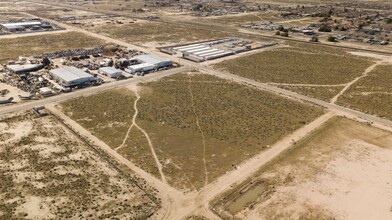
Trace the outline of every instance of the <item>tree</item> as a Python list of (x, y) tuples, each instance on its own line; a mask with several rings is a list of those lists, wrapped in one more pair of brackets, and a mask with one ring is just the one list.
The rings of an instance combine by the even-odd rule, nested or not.
[(331, 32), (331, 30), (332, 32), (331, 27), (328, 26), (324, 24), (325, 25), (320, 26), (319, 30), (317, 31), (324, 32)]

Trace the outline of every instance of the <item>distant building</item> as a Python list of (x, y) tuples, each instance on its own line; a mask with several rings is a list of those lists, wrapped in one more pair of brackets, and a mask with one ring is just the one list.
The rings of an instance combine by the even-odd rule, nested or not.
[(36, 71), (41, 69), (45, 67), (44, 66), (43, 64), (25, 64), (23, 65), (17, 64), (13, 65), (7, 65), (7, 68), (12, 71), (18, 74), (22, 73), (26, 73)]
[(116, 78), (122, 75), (122, 71), (114, 68), (112, 67), (103, 67), (99, 69), (99, 71), (100, 73), (112, 78)]
[(61, 85), (67, 87), (72, 87), (81, 85), (85, 85), (96, 81), (99, 79), (75, 67), (71, 66), (68, 66), (66, 67), (50, 70), (50, 75)]
[(41, 26), (42, 23), (39, 21), (29, 21), (27, 22), (21, 22), (9, 23), (5, 23), (1, 24), (3, 27), (12, 32), (19, 31), (23, 31), (27, 28), (30, 28), (36, 26)]
[(8, 31), (13, 32), (21, 31), (25, 31), (26, 28), (24, 26), (14, 25), (15, 26), (7, 25), (9, 26), (5, 27)]

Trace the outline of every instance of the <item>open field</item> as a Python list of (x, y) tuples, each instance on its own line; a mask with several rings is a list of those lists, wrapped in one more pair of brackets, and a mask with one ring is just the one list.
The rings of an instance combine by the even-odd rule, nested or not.
[(100, 15), (97, 13), (87, 11), (77, 10), (71, 10), (57, 9), (55, 10), (43, 10), (29, 11), (29, 13), (39, 17), (53, 19), (57, 18), (76, 17), (81, 16), (85, 16)]
[(128, 42), (132, 42), (143, 43), (152, 42), (157, 43), (162, 45), (165, 44), (181, 43), (204, 40), (227, 37), (230, 35), (218, 31), (214, 31), (203, 29), (198, 28), (194, 26), (190, 26), (173, 24), (166, 23), (164, 24), (157, 22), (147, 21), (131, 24), (119, 25), (115, 26), (111, 25), (102, 25), (91, 28), (87, 28), (95, 32), (111, 37), (121, 39)]
[(258, 175), (226, 195), (225, 199), (219, 201), (220, 205), (214, 207), (226, 210), (226, 215), (232, 214), (241, 219), (375, 219), (390, 219), (392, 215), (390, 211), (392, 200), (392, 191), (389, 185), (392, 180), (391, 170), (392, 142), (392, 134), (366, 125), (343, 118), (335, 117), (330, 120), (317, 131), (296, 144), (294, 148), (286, 152), (260, 170)]
[(328, 102), (341, 91), (344, 87), (345, 86), (321, 86), (323, 87), (317, 86), (291, 86), (279, 85), (278, 87), (283, 89), (292, 91), (297, 93), (300, 94), (319, 99)]
[(152, 156), (147, 142), (143, 135), (139, 130), (133, 129), (129, 132), (127, 141), (125, 142), (123, 147), (119, 148), (123, 143), (129, 128), (132, 124), (132, 118), (135, 112), (133, 106), (136, 99), (135, 95), (127, 89), (112, 90), (104, 93), (81, 98), (68, 101), (62, 104), (63, 111), (70, 117), (112, 148), (117, 149), (119, 153), (129, 160), (136, 164), (146, 171), (157, 176), (159, 175), (158, 171)]
[(320, 46), (301, 45), (302, 47), (297, 44), (293, 44), (288, 48), (281, 48), (225, 61), (215, 65), (216, 69), (222, 69), (231, 73), (262, 82), (299, 84), (307, 84), (330, 85), (347, 83), (351, 81), (362, 74), (366, 68), (372, 64), (372, 60), (346, 53), (342, 50), (335, 49), (335, 50)]
[[(25, 14), (17, 13), (13, 12), (9, 12), (9, 13), (0, 13), (0, 21), (15, 20), (30, 18), (32, 17)], [(1, 12), (1, 9), (0, 11)]]
[[(290, 100), (271, 94), (208, 75), (197, 73), (179, 74), (170, 77), (164, 78), (159, 81), (141, 84), (138, 90), (141, 97), (137, 104), (138, 112), (136, 122), (148, 134), (156, 153), (167, 181), (176, 188), (193, 190), (201, 187), (228, 171), (232, 170), (234, 166), (262, 151), (286, 135), (308, 123), (321, 114), (323, 110), (306, 104)], [(132, 124), (132, 117), (134, 104), (131, 90), (126, 94), (119, 90), (69, 101), (61, 104), (65, 113), (112, 147), (142, 168), (154, 174), (156, 169), (156, 163), (150, 162), (152, 158), (146, 147), (145, 137), (137, 132), (132, 134), (133, 138), (125, 139), (127, 130)], [(137, 131), (134, 126), (130, 131)], [(125, 141), (124, 146), (118, 148)]]
[(130, 174), (125, 174), (119, 171), (115, 164), (106, 158), (103, 154), (93, 150), (65, 127), (51, 115), (39, 118), (33, 112), (25, 112), (0, 118), (0, 219), (42, 219), (61, 218), (104, 219), (109, 218), (144, 219), (156, 212), (160, 205), (159, 201), (143, 182), (138, 180)]
[(380, 65), (375, 68), (367, 77), (361, 79), (348, 90), (338, 99), (338, 103), (345, 106), (363, 111), (368, 113), (373, 114), (390, 119), (392, 119), (392, 65)]
[[(42, 9), (43, 5), (35, 3), (24, 1), (1, 1), (0, 4), (0, 11), (5, 12), (25, 11), (32, 10), (38, 10)], [(46, 10), (50, 9), (54, 9), (58, 7), (46, 5), (45, 8)]]
[(240, 25), (245, 23), (256, 22), (270, 21), (274, 22), (283, 20), (279, 17), (279, 13), (273, 12), (257, 13), (259, 12), (253, 12), (251, 13), (242, 13), (234, 15), (227, 15), (215, 17), (214, 16), (203, 18), (194, 18), (195, 20), (197, 19), (200, 21), (208, 22), (219, 23), (227, 25)]
[(53, 52), (71, 49), (84, 48), (92, 48), (100, 45), (104, 45), (104, 42), (102, 40), (91, 37), (81, 33), (73, 32), (66, 32), (68, 33), (54, 34), (50, 34), (35, 36), (22, 37), (6, 39), (0, 39), (0, 62), (4, 63), (9, 60), (14, 60), (23, 55), (27, 56)]

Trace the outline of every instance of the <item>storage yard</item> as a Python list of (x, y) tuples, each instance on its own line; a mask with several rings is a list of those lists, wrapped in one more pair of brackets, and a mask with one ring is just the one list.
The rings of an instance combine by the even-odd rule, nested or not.
[[(18, 61), (10, 61), (8, 65), (4, 65), (0, 70), (0, 82), (6, 83), (19, 89), (27, 93), (27, 95), (19, 97), (18, 102), (25, 100), (29, 100), (46, 97), (94, 85), (96, 86), (106, 82), (107, 83), (117, 80), (131, 78), (134, 76), (142, 76), (149, 73), (166, 69), (172, 68), (173, 64), (171, 60), (162, 58), (155, 55), (144, 54), (131, 48), (126, 48), (114, 45), (109, 45), (90, 49), (78, 49), (65, 51), (61, 51), (49, 54), (37, 55), (33, 57), (20, 57)], [(7, 93), (6, 99), (13, 99), (12, 95)], [(11, 100), (10, 102), (2, 104), (9, 104), (15, 101)]]
[(159, 48), (162, 52), (170, 54), (174, 56), (181, 57), (192, 61), (199, 62), (216, 59), (223, 57), (241, 53), (271, 46), (275, 45), (278, 43), (264, 42), (256, 42), (235, 37), (230, 38), (226, 38), (209, 41), (202, 42), (176, 46), (167, 47)]

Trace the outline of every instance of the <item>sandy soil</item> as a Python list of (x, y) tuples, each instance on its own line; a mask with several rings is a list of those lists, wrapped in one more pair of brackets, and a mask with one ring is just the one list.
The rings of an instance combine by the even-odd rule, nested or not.
[(77, 137), (50, 115), (38, 119), (35, 114), (25, 112), (0, 118), (0, 219), (26, 218), (30, 219), (77, 218), (91, 218), (96, 219), (114, 217), (122, 219), (144, 219), (155, 212), (159, 205), (148, 186), (138, 182), (132, 175), (119, 172), (100, 154), (92, 150)]
[[(362, 220), (375, 219), (382, 220), (392, 219), (392, 167), (392, 142), (391, 144), (392, 134), (384, 133), (378, 133), (377, 129), (369, 129), (367, 136), (371, 139), (361, 140), (358, 136), (361, 129), (352, 138), (344, 139), (336, 139), (341, 140), (339, 144), (327, 137), (317, 140), (329, 150), (314, 150), (321, 146), (311, 142), (310, 146), (314, 147), (310, 155), (303, 152), (279, 162), (262, 174), (263, 179), (280, 179), (285, 184), (278, 184), (270, 195), (259, 199), (261, 201), (237, 216), (246, 219), (311, 219)], [(376, 140), (377, 145), (369, 143), (368, 140)]]

